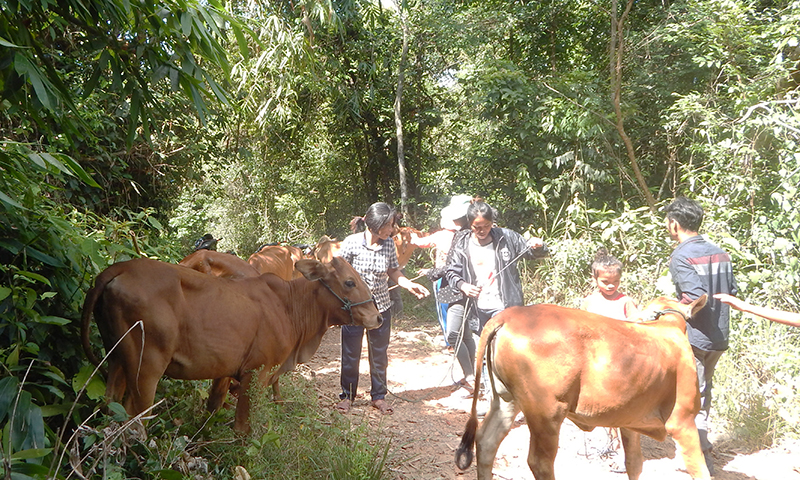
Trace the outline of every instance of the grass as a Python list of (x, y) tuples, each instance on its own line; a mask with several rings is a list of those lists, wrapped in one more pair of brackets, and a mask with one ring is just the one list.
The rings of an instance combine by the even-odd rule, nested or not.
[(281, 376), (281, 389), (285, 403), (278, 405), (271, 400), (271, 390), (258, 386), (252, 388), (251, 433), (230, 444), (225, 441), (234, 435), (229, 431), (211, 432), (209, 440), (203, 447), (196, 450), (195, 454), (205, 457), (212, 457), (220, 466), (217, 478), (226, 478), (237, 466), (245, 469), (253, 479), (326, 479), (381, 480), (389, 477), (385, 464), (388, 456), (389, 442), (379, 431), (373, 431), (368, 424), (354, 426), (346, 417), (326, 409), (321, 410), (311, 381), (295, 372)]
[(253, 479), (278, 479), (381, 480), (391, 478), (386, 464), (389, 457), (390, 440), (379, 428), (366, 423), (354, 426), (348, 418), (319, 407), (313, 383), (298, 373), (292, 372), (281, 377), (281, 392), (285, 401), (280, 406), (271, 401), (271, 388), (254, 387), (251, 392), (251, 432), (245, 435), (235, 433), (231, 428), (235, 410), (224, 409), (211, 416), (203, 409), (209, 382), (192, 382), (163, 379), (158, 397), (167, 399), (147, 425), (147, 437), (144, 441), (125, 433), (120, 434), (121, 425), (111, 417), (102, 417), (68, 449), (86, 455), (86, 462), (97, 466), (91, 475), (96, 478), (164, 478), (224, 479), (241, 478), (244, 471)]
[(800, 332), (794, 329), (749, 316), (735, 313), (732, 320), (730, 349), (723, 355), (715, 373), (714, 398), (712, 412), (726, 437), (753, 448), (773, 445), (786, 438), (800, 438)]

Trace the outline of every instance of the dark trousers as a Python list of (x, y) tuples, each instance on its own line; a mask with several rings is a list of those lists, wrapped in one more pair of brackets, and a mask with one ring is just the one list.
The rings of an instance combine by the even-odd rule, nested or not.
[(715, 369), (723, 351), (706, 351), (692, 346), (696, 364), (701, 400), (701, 408), (695, 420), (703, 452), (709, 451), (713, 446), (708, 439), (708, 420), (712, 402), (712, 382)]
[[(371, 397), (373, 401), (385, 398), (388, 390), (387, 384), (388, 348), (391, 331), (391, 310), (382, 312), (383, 323), (380, 327), (367, 331), (368, 350), (370, 366), (371, 388)], [(342, 391), (340, 398), (353, 400), (357, 392), (359, 377), (359, 368), (363, 339), (365, 328), (360, 326), (344, 325), (341, 329), (341, 344), (342, 348), (341, 369), (341, 383)]]

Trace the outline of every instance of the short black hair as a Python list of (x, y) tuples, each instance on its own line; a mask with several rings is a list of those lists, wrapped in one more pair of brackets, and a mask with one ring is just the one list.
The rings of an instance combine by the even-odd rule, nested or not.
[(666, 207), (666, 219), (675, 220), (683, 229), (694, 232), (698, 232), (702, 223), (704, 215), (704, 211), (702, 207), (697, 201), (682, 196), (675, 199), (671, 204)]
[(614, 271), (619, 274), (622, 274), (623, 266), (622, 262), (610, 254), (606, 248), (602, 247), (597, 250), (593, 263), (591, 264), (592, 274), (594, 278), (598, 277), (600, 270), (607, 270)]

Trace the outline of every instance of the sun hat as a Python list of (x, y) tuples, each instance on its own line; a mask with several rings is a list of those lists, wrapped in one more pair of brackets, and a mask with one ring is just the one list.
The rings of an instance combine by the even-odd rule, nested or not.
[(472, 198), (467, 195), (456, 195), (451, 198), (450, 204), (441, 210), (441, 219), (440, 224), (443, 229), (454, 230), (458, 228), (455, 224), (454, 221), (460, 218), (465, 217)]

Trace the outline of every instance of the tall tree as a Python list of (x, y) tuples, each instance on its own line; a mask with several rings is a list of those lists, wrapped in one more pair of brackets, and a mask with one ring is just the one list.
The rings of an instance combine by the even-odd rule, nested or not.
[(632, 142), (625, 128), (625, 120), (621, 103), (623, 79), (623, 67), (626, 43), (625, 33), (626, 23), (634, 3), (634, 0), (627, 0), (623, 11), (620, 15), (618, 0), (612, 0), (609, 13), (611, 18), (611, 28), (609, 44), (612, 96), (612, 102), (615, 115), (615, 127), (622, 140), (641, 195), (643, 196), (651, 211), (655, 211), (656, 205), (655, 200), (641, 171)]
[(396, 94), (394, 104), (394, 114), (396, 129), (397, 153), (398, 170), (401, 201), (401, 211), (404, 217), (408, 219), (408, 211), (407, 207), (408, 197), (408, 189), (407, 185), (402, 114), (402, 108), (403, 92), (408, 54), (409, 32), (406, 16), (404, 9), (405, 3), (396, 0), (395, 4), (399, 21), (401, 25), (402, 35), (402, 46), (400, 60), (398, 65)]

